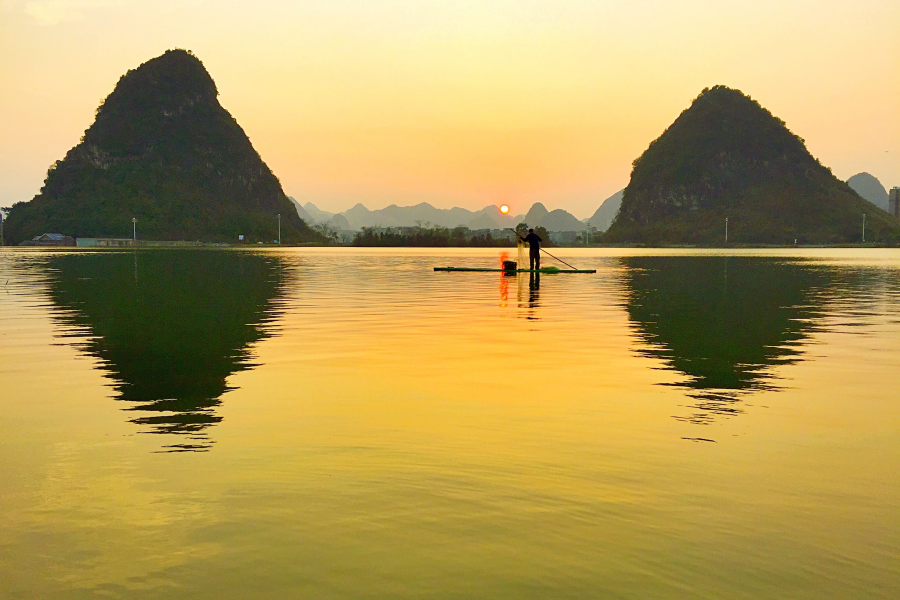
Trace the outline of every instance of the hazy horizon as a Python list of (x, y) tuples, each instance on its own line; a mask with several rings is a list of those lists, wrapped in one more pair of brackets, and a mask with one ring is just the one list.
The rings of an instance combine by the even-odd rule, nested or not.
[(805, 140), (811, 153), (843, 180), (859, 172), (870, 172), (888, 188), (900, 184), (900, 156), (892, 147), (900, 137), (900, 116), (893, 100), (900, 95), (900, 40), (892, 31), (900, 19), (900, 4), (869, 0), (851, 6), (836, 2), (691, 2), (675, 5), (646, 1), (623, 5), (601, 2), (460, 2), (444, 6), (395, 0), (374, 4), (351, 1), (235, 4), (222, 11), (203, 1), (142, 2), (126, 0), (5, 0), (0, 3), (1, 49), (8, 58), (0, 67), (7, 91), (0, 98), (0, 206), (31, 199), (39, 190), (49, 165), (63, 158), (93, 121), (94, 111), (124, 73), (171, 48), (190, 48), (204, 63), (218, 86), (221, 104), (235, 117), (289, 195), (334, 213), (361, 203), (371, 210), (427, 202), (438, 208), (464, 207), (473, 210), (506, 202), (514, 213), (524, 213), (535, 201), (585, 218), (628, 182), (632, 163), (704, 88), (723, 83), (752, 96)]
[[(437, 209), (448, 210), (455, 208), (462, 208), (476, 212), (492, 206), (500, 207), (503, 203), (488, 203), (481, 207), (471, 208), (467, 206), (452, 205), (444, 206), (425, 200), (407, 203), (391, 202), (375, 207), (371, 206), (365, 202), (355, 202), (351, 205), (337, 210), (325, 209), (313, 200), (302, 201), (299, 197), (286, 192), (288, 197), (292, 198), (304, 206), (308, 203), (312, 203), (317, 208), (325, 212), (337, 214), (343, 213), (361, 203), (367, 209), (374, 212), (392, 206), (403, 208), (410, 208), (423, 203), (428, 204)], [(562, 209), (582, 220), (591, 216), (596, 212), (596, 208), (583, 215), (577, 214), (561, 206), (556, 206), (540, 200), (517, 206), (511, 206), (509, 212), (512, 216), (524, 215), (531, 209), (534, 204), (543, 204), (548, 211)], [(605, 202), (608, 198), (604, 198), (599, 201), (597, 208)], [(502, 214), (498, 211), (498, 217)], [(617, 190), (613, 195), (621, 190)]]

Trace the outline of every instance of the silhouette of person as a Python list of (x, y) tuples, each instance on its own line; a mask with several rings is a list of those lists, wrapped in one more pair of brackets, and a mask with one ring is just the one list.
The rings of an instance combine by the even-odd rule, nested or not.
[(530, 244), (530, 251), (529, 255), (530, 261), (530, 270), (540, 270), (540, 244), (543, 240), (534, 231), (534, 229), (529, 229), (527, 234), (522, 240)]

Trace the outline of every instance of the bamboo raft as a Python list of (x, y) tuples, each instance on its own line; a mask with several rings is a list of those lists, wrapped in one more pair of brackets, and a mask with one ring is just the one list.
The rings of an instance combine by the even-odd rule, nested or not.
[(570, 273), (596, 273), (596, 269), (560, 269), (556, 267), (547, 267), (536, 270), (526, 269), (482, 268), (470, 267), (454, 267), (448, 266), (446, 267), (434, 267), (434, 271), (453, 272), (488, 272), (517, 273), (538, 273), (547, 274)]

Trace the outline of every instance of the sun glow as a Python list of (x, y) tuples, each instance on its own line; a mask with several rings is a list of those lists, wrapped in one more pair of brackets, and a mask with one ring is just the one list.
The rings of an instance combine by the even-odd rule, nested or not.
[(507, 214), (509, 211), (510, 210), (508, 206), (506, 205), (502, 205), (500, 208), (500, 212), (504, 214)]

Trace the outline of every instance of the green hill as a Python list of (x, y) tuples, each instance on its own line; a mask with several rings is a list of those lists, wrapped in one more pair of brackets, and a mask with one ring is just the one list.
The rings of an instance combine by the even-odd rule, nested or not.
[(723, 244), (726, 216), (729, 228), (729, 242), (757, 244), (820, 243), (849, 243), (861, 241), (864, 212), (867, 220), (866, 241), (896, 242), (900, 236), (898, 221), (859, 196), (810, 155), (802, 139), (790, 132), (782, 121), (738, 90), (720, 86), (704, 90), (661, 136), (634, 162), (630, 183), (625, 190), (620, 213), (603, 238), (604, 242), (662, 244)]
[(138, 238), (154, 240), (236, 241), (242, 233), (247, 241), (272, 241), (278, 234), (276, 214), (281, 214), (282, 238), (285, 243), (321, 240), (298, 215), (273, 173), (264, 163), (235, 119), (218, 103), (216, 86), (199, 59), (185, 50), (171, 50), (126, 73), (98, 109), (95, 120), (78, 144), (50, 168), (42, 190), (32, 201), (14, 204), (6, 224), (7, 243), (16, 243), (50, 231), (78, 237), (131, 237), (133, 216), (138, 219)]

